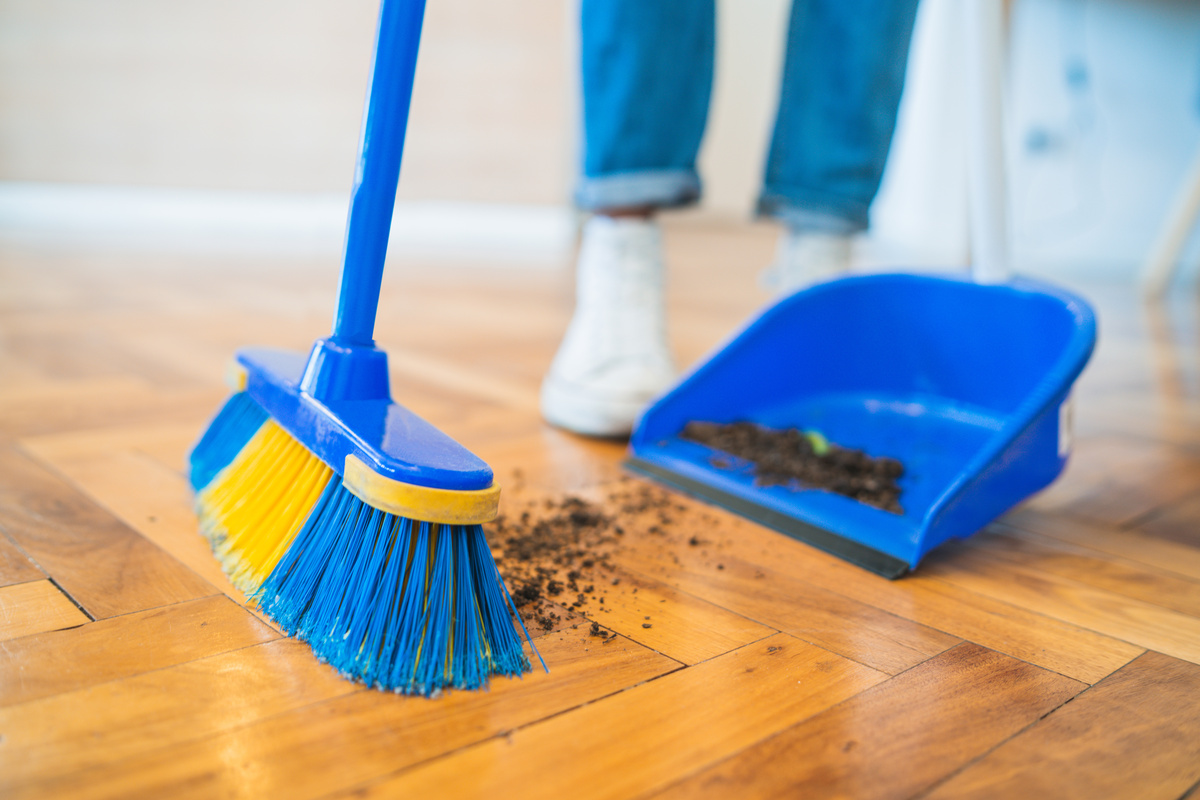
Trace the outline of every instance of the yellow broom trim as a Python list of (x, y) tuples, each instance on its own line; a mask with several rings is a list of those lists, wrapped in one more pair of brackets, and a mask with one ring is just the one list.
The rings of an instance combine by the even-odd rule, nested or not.
[(248, 383), (248, 370), (234, 359), (227, 364), (224, 378), (226, 384), (232, 391), (237, 392), (245, 391)]
[(359, 458), (352, 454), (346, 457), (343, 485), (346, 489), (369, 505), (385, 512), (426, 522), (459, 525), (483, 524), (498, 517), (500, 487), (495, 484), (484, 490), (453, 490), (425, 487), (394, 480), (380, 475), (372, 470)]

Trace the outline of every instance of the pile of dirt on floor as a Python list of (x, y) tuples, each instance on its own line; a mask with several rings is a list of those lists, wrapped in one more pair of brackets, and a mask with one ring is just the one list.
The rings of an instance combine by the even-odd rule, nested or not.
[[(771, 429), (749, 422), (723, 424), (693, 421), (686, 426), (680, 437), (707, 446), (752, 464), (756, 482), (762, 486), (780, 485), (828, 490), (895, 514), (904, 513), (899, 500), (901, 490), (896, 481), (904, 472), (903, 465), (895, 458), (869, 456), (862, 451), (840, 447), (795, 428), (781, 430)], [(715, 466), (729, 468), (745, 466), (718, 456), (712, 460)]]
[[(594, 502), (572, 495), (529, 502), (517, 511), (499, 516), (490, 526), (489, 539), (496, 551), (499, 570), (523, 619), (535, 629), (551, 630), (563, 619), (556, 609), (560, 606), (578, 612), (603, 603), (607, 588), (620, 582), (612, 556), (619, 547), (628, 526), (635, 524), (651, 535), (663, 534), (663, 527), (671, 524), (679, 513), (688, 510), (661, 489), (623, 479), (609, 487), (601, 501)], [(603, 635), (598, 625), (593, 623), (593, 634)]]

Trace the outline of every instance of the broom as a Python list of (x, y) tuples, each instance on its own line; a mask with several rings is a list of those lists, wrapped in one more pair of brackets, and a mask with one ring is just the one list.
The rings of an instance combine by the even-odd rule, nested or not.
[(200, 527), (232, 582), (287, 633), (308, 642), (317, 656), (354, 680), (403, 693), (431, 695), (446, 687), (474, 689), (486, 686), (490, 675), (518, 675), (531, 669), (512, 619), (521, 620), (498, 572), (480, 524), (496, 517), (499, 492), (488, 464), (390, 398), (386, 354), (374, 346), (373, 332), (417, 57), (425, 0), (383, 0), (332, 336), (316, 341), (309, 355), (261, 348), (239, 350), (231, 374), (235, 392), (218, 412), (188, 458)]

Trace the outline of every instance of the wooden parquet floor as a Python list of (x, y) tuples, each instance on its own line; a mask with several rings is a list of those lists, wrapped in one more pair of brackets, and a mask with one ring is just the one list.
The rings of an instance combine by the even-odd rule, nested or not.
[[(255, 613), (221, 573), (196, 529), (182, 468), (186, 451), (224, 396), (222, 376), (232, 350), (251, 343), (304, 349), (329, 326), (337, 264), (9, 250), (0, 256), (0, 798), (142, 798), (539, 797), (1165, 798), (1200, 797), (1200, 305), (1190, 292), (1148, 307), (1127, 287), (1080, 284), (1101, 315), (1101, 346), (1078, 387), (1076, 453), (1060, 481), (970, 540), (943, 547), (912, 576), (890, 583), (780, 535), (680, 497), (657, 531), (635, 523), (610, 557), (621, 583), (606, 587), (605, 599), (535, 635), (550, 670), (432, 699), (398, 697), (347, 683)], [(569, 315), (572, 285), (564, 273), (398, 263), (385, 280), (378, 340), (390, 352), (395, 396), (490, 462), (503, 486), (509, 514), (574, 495), (611, 506), (614, 487), (639, 486), (620, 472), (621, 443), (585, 440), (543, 425), (536, 410), (537, 386)], [(677, 225), (670, 229), (672, 336), (682, 364), (698, 359), (764, 300), (753, 279), (773, 250), (768, 230)]]

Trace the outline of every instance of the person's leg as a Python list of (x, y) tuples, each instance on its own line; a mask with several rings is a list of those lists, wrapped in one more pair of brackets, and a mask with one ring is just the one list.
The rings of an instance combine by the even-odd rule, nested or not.
[(868, 209), (879, 188), (894, 131), (918, 0), (793, 0), (779, 106), (758, 207), (759, 214), (779, 218), (793, 235), (784, 239), (775, 271), (782, 289), (848, 264), (850, 236), (868, 226)]
[(706, 122), (712, 83), (715, 24), (714, 0), (581, 0), (581, 50), (583, 102), (583, 136), (582, 173), (576, 188), (576, 202), (582, 210), (651, 209), (684, 205), (698, 199), (701, 185), (694, 165)]
[(659, 208), (685, 205), (698, 199), (701, 185), (694, 165), (704, 129), (711, 90), (715, 13), (713, 0), (582, 0), (582, 36), (584, 139), (582, 173), (576, 189), (577, 206), (595, 214), (584, 226), (578, 262), (575, 313), (541, 388), (542, 415), (553, 424), (584, 434), (604, 436), (627, 435), (639, 411), (674, 380), (675, 371), (666, 336), (661, 235), (652, 215)]

